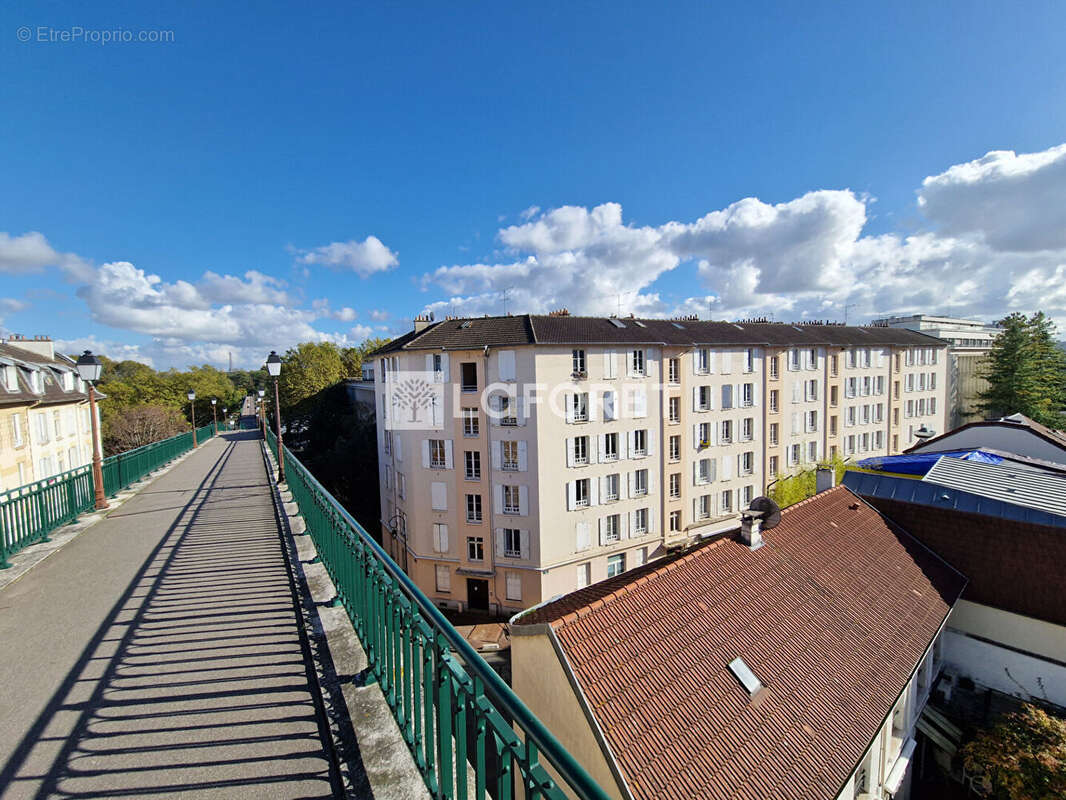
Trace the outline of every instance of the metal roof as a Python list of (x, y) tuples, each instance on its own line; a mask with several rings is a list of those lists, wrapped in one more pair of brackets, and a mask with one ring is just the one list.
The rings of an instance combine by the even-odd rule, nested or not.
[(1061, 475), (1016, 464), (993, 464), (967, 461), (947, 456), (939, 459), (924, 477), (923, 481), (965, 491), (985, 497), (1028, 508), (1066, 516), (1066, 478)]
[[(977, 485), (971, 485), (969, 491), (928, 481), (873, 473), (847, 470), (841, 483), (861, 496), (887, 499), (910, 503), (979, 514), (987, 516), (1041, 525), (1066, 528), (1066, 515), (1049, 510), (1042, 510), (993, 497), (981, 495)], [(1028, 472), (1025, 479), (1034, 480), (1034, 473)]]

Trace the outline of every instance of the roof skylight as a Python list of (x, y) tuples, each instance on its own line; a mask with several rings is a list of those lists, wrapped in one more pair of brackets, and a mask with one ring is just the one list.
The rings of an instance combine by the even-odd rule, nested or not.
[(625, 328), (626, 326), (619, 320), (615, 318), (608, 318), (608, 321), (613, 325), (618, 328)]
[(754, 674), (742, 658), (738, 657), (729, 663), (729, 669), (749, 694), (749, 696), (754, 696), (757, 692), (763, 688), (763, 684)]

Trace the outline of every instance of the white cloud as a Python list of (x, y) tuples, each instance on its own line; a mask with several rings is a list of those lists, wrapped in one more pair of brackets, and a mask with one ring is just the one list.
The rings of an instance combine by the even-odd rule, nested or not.
[(362, 243), (354, 240), (346, 242), (335, 242), (314, 248), (309, 251), (298, 251), (298, 262), (307, 265), (324, 265), (337, 270), (351, 270), (364, 279), (375, 273), (388, 270), (398, 265), (398, 255), (387, 247), (376, 237), (370, 235)]
[(316, 316), (325, 317), (344, 322), (350, 322), (355, 320), (358, 316), (358, 312), (354, 309), (350, 307), (345, 307), (335, 310), (331, 309), (330, 302), (327, 298), (320, 298), (312, 301), (312, 309), (316, 312)]
[(389, 317), (389, 313), (387, 310), (377, 309), (372, 309), (369, 313), (370, 318), (374, 321), (386, 321)]
[(364, 340), (373, 336), (374, 331), (371, 326), (363, 325), (357, 325), (350, 329), (350, 336), (354, 342), (361, 342)]
[[(524, 220), (529, 220), (537, 215), (541, 210), (539, 206), (535, 205), (532, 205), (520, 212), (519, 217)], [(501, 221), (504, 218), (500, 217)]]
[(208, 270), (196, 285), (201, 296), (210, 303), (262, 303), (287, 304), (291, 301), (284, 289), (284, 282), (278, 279), (254, 270), (250, 270), (244, 273), (243, 279), (230, 275), (220, 275)]
[(132, 360), (154, 366), (155, 362), (143, 349), (141, 345), (125, 343), (109, 340), (102, 340), (94, 336), (69, 339), (56, 339), (54, 343), (56, 351), (76, 357), (86, 350), (90, 350), (97, 355), (102, 355), (116, 361)]
[(85, 279), (91, 272), (91, 268), (83, 259), (72, 253), (61, 253), (55, 250), (41, 233), (32, 231), (19, 236), (13, 236), (5, 232), (0, 232), (0, 274), (23, 274), (38, 273), (48, 267), (59, 267), (70, 280)]

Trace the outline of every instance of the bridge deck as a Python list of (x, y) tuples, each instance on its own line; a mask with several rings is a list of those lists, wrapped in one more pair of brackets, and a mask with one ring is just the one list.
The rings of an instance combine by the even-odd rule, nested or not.
[(340, 784), (317, 694), (257, 435), (247, 432), (213, 439), (0, 594), (0, 795), (4, 798), (166, 796), (189, 798), (306, 798), (335, 796)]

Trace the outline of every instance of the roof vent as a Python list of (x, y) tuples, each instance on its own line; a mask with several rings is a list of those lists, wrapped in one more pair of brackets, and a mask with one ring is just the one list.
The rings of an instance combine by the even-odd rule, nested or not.
[(625, 328), (626, 326), (621, 321), (617, 319), (612, 317), (607, 319), (613, 325), (618, 328)]
[(675, 328), (684, 330), (684, 326), (682, 325), (677, 322), (672, 322), (672, 324)]
[(634, 324), (642, 328), (645, 328), (646, 326), (643, 321), (638, 320), (634, 320)]
[(750, 698), (754, 698), (758, 693), (764, 689), (764, 685), (755, 675), (742, 658), (738, 657), (731, 661), (728, 666), (734, 676), (748, 693)]

